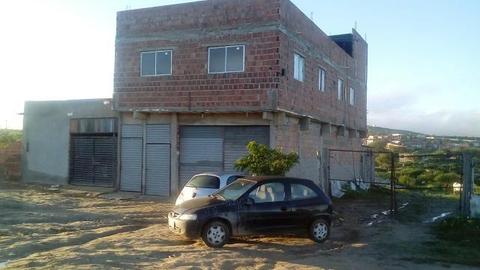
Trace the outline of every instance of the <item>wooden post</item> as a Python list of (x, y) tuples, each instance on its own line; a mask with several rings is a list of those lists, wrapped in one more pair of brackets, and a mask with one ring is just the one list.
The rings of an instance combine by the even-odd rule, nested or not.
[(466, 216), (470, 216), (470, 202), (473, 190), (473, 164), (472, 155), (468, 153), (463, 153), (463, 187), (461, 197), (461, 211), (462, 215)]

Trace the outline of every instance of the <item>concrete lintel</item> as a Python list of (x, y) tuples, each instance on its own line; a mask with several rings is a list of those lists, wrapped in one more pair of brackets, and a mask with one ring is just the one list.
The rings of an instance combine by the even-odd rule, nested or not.
[(136, 111), (134, 111), (133, 114), (133, 118), (139, 120), (146, 120), (148, 115), (147, 113)]
[(263, 112), (262, 115), (262, 119), (267, 120), (268, 120), (272, 121), (274, 118), (274, 114), (271, 112)]

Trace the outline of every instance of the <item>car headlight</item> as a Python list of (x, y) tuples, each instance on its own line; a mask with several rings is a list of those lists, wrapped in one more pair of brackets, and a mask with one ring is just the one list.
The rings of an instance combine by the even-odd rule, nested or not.
[(179, 219), (182, 220), (195, 220), (197, 219), (197, 215), (195, 214), (184, 214), (180, 215)]

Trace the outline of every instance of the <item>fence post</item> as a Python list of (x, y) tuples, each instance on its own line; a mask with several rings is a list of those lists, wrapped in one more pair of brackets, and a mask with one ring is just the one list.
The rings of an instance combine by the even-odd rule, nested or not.
[(461, 197), (461, 211), (462, 215), (466, 216), (470, 216), (470, 200), (472, 195), (473, 187), (473, 164), (472, 155), (468, 153), (464, 153), (462, 154), (463, 158), (463, 185)]
[(397, 212), (395, 188), (395, 179), (394, 181), (395, 175), (395, 156), (393, 152), (390, 155), (390, 172), (391, 170), (390, 178), (391, 192), (391, 196), (390, 209), (392, 213), (396, 213)]

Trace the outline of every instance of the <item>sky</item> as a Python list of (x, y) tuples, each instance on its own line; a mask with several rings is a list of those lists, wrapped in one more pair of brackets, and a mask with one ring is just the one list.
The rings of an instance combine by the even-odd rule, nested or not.
[[(292, 0), (295, 4), (327, 34), (349, 33), (356, 23), (357, 30), (369, 43), (368, 89), (368, 124), (384, 127), (410, 130), (429, 134), (448, 135), (480, 136), (480, 88), (477, 82), (480, 76), (478, 47), (480, 43), (480, 1), (472, 0), (457, 1), (453, 0)], [(116, 11), (164, 5), (189, 1), (161, 0), (43, 0), (3, 0), (0, 12), (0, 128), (21, 128), (24, 100), (54, 100), (111, 97), (113, 89), (114, 48)]]

